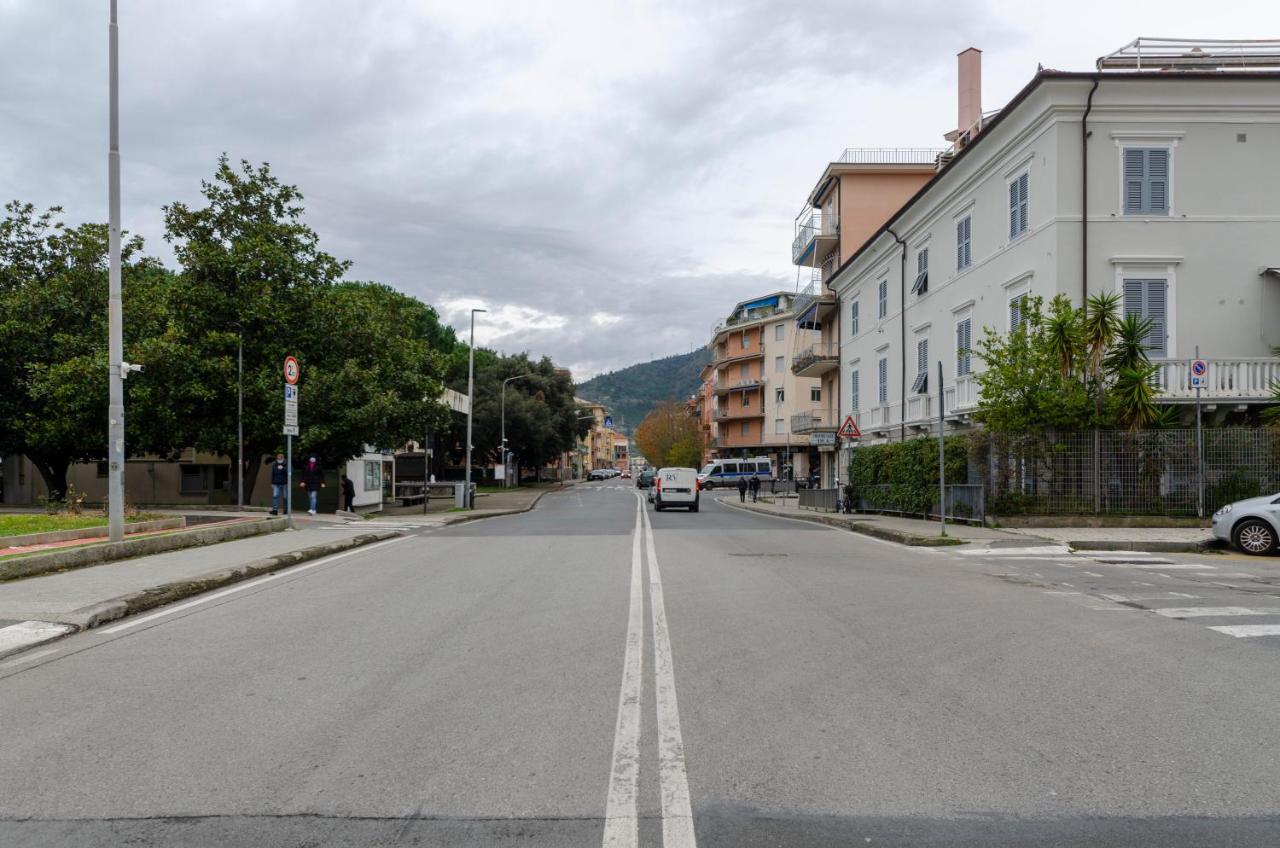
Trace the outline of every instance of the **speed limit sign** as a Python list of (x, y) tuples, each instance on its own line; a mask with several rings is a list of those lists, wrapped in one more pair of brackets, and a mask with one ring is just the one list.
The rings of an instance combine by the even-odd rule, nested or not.
[(297, 360), (294, 356), (287, 356), (284, 361), (284, 378), (287, 384), (292, 385), (297, 385), (299, 378), (299, 364)]

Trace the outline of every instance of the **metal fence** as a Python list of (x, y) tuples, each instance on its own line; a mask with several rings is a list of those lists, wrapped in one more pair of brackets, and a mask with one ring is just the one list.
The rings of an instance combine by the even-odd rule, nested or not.
[(1280, 490), (1280, 431), (1263, 428), (1204, 428), (1203, 433), (1203, 467), (1198, 461), (1195, 430), (1094, 431), (1012, 437), (980, 432), (970, 436), (970, 471), (985, 490), (987, 510), (996, 515), (1073, 513), (1195, 515), (1201, 508), (1205, 516), (1228, 502)]
[(828, 489), (799, 489), (798, 507), (830, 512), (835, 512), (837, 508), (838, 489), (832, 488)]

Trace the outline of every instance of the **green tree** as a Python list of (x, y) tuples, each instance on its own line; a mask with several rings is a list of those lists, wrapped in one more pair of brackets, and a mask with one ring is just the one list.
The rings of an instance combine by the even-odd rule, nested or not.
[(642, 454), (655, 466), (700, 467), (704, 449), (704, 442), (698, 420), (689, 415), (682, 405), (673, 401), (665, 401), (652, 409), (636, 429), (634, 439)]
[(1113, 344), (1119, 330), (1118, 312), (1120, 303), (1120, 296), (1113, 292), (1102, 292), (1088, 298), (1081, 323), (1082, 329), (1081, 339), (1084, 344), (1095, 407), (1095, 420), (1100, 421), (1103, 416), (1104, 395), (1105, 391), (1103, 369), (1104, 357)]

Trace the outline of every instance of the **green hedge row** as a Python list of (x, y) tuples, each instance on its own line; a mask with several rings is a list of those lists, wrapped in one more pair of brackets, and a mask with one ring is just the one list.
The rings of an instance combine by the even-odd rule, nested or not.
[[(938, 441), (932, 437), (918, 437), (901, 442), (859, 447), (853, 450), (845, 494), (859, 504), (864, 497), (872, 508), (915, 513), (927, 513), (938, 494)], [(963, 436), (954, 436), (944, 439), (944, 459), (947, 484), (962, 484), (967, 482), (967, 446)]]

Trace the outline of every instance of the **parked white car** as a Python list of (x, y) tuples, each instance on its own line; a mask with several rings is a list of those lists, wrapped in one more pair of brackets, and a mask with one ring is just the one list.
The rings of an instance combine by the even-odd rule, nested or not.
[(654, 508), (658, 511), (677, 506), (687, 507), (690, 512), (697, 512), (699, 508), (699, 497), (700, 487), (697, 470), (693, 468), (669, 467), (658, 469), (652, 493)]
[(1220, 508), (1212, 517), (1212, 528), (1214, 536), (1251, 555), (1267, 555), (1280, 550), (1280, 493), (1242, 500)]

